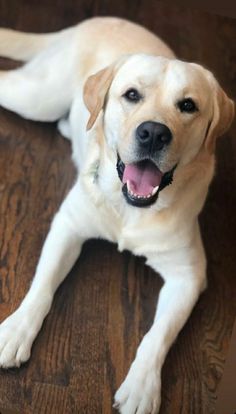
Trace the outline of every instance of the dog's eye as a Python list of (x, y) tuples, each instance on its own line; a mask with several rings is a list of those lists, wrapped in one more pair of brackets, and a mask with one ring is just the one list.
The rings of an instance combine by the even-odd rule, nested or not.
[(132, 89), (127, 90), (123, 96), (125, 97), (125, 99), (131, 102), (135, 102), (135, 103), (141, 100), (142, 98), (142, 97), (138, 91), (136, 89), (132, 88)]
[(192, 113), (196, 111), (198, 111), (198, 109), (196, 105), (192, 99), (191, 98), (187, 98), (178, 102), (177, 105), (179, 109), (181, 112)]

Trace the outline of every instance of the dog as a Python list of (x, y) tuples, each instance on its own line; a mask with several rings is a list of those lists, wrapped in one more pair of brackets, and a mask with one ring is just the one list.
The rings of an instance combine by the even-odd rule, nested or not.
[(29, 119), (40, 121), (58, 121), (59, 131), (72, 142), (72, 156), (79, 173), (75, 183), (54, 218), (43, 248), (31, 287), (19, 308), (0, 325), (0, 364), (1, 368), (18, 367), (29, 358), (32, 344), (51, 306), (55, 291), (66, 276), (79, 256), (83, 243), (90, 238), (101, 238), (117, 243), (119, 251), (127, 249), (137, 255), (145, 256), (147, 264), (160, 274), (165, 282), (161, 291), (153, 324), (142, 340), (127, 376), (116, 393), (114, 405), (122, 414), (155, 414), (160, 410), (161, 370), (167, 353), (189, 316), (200, 294), (206, 287), (206, 261), (198, 224), (198, 216), (203, 206), (214, 172), (215, 158), (214, 154), (216, 139), (228, 129), (234, 116), (234, 105), (219, 85), (211, 72), (197, 64), (180, 61), (163, 41), (141, 26), (119, 18), (97, 17), (56, 33), (46, 34), (28, 34), (6, 29), (0, 30), (0, 55), (25, 61), (22, 67), (9, 71), (0, 71), (0, 105)]

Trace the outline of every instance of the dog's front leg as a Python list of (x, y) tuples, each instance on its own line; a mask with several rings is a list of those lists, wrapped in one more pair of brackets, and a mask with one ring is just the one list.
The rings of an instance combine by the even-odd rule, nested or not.
[(63, 280), (72, 267), (80, 253), (81, 247), (84, 241), (89, 238), (97, 235), (93, 225), (94, 220), (92, 220), (88, 212), (92, 210), (89, 208), (83, 192), (78, 182), (68, 195), (54, 219), (49, 233), (46, 239), (36, 271), (35, 277), (28, 293), (18, 309), (3, 322), (0, 326), (0, 366), (4, 368), (18, 366), (29, 358), (32, 344), (42, 325), (44, 319), (50, 309), (55, 291)]
[[(159, 410), (161, 399), (161, 369), (168, 351), (180, 331), (188, 318), (201, 292), (204, 288), (206, 284), (205, 271), (205, 261), (203, 251), (193, 264), (178, 264), (171, 255), (163, 265), (157, 267), (154, 263), (149, 263), (161, 273), (165, 281), (165, 284), (161, 291), (154, 322), (149, 332), (145, 335), (138, 348), (135, 360), (132, 364), (127, 376), (115, 395), (115, 406), (119, 409), (122, 414), (156, 414)], [(186, 255), (181, 253), (182, 259)], [(190, 253), (186, 250), (186, 254)]]

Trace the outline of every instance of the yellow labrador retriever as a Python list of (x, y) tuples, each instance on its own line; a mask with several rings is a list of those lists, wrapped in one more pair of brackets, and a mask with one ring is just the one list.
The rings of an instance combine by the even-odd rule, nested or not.
[(0, 104), (26, 118), (43, 121), (59, 121), (58, 126), (63, 135), (72, 140), (73, 158), (79, 170), (78, 178), (55, 217), (43, 248), (34, 279), (29, 291), (19, 308), (0, 325), (0, 366), (4, 368), (18, 366), (29, 358), (32, 344), (51, 306), (54, 293), (75, 262), (86, 239), (97, 237), (116, 242), (120, 251), (127, 248), (137, 255), (144, 255), (149, 265), (163, 276), (165, 283), (161, 292), (153, 325), (142, 341), (126, 378), (115, 395), (115, 405), (122, 414), (156, 414), (160, 408), (161, 369), (168, 350), (189, 316), (200, 294), (206, 286), (206, 262), (198, 225), (198, 215), (203, 206), (214, 171), (214, 150), (216, 138), (229, 128), (234, 112), (234, 106), (210, 72), (199, 65), (177, 60), (171, 50), (153, 34), (136, 24), (116, 18), (95, 18), (57, 33), (43, 35), (27, 34), (4, 29), (0, 30), (0, 55), (28, 62), (17, 70), (0, 72)]

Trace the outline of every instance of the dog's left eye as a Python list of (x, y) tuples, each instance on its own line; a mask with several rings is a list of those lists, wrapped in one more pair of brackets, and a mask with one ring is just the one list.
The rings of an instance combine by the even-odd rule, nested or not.
[(198, 111), (198, 109), (194, 101), (190, 98), (186, 98), (178, 102), (177, 105), (179, 109), (181, 112), (192, 113)]
[(131, 102), (135, 102), (135, 103), (141, 100), (142, 98), (141, 94), (136, 90), (136, 89), (132, 88), (128, 90), (124, 93), (123, 97), (125, 97), (125, 99)]

